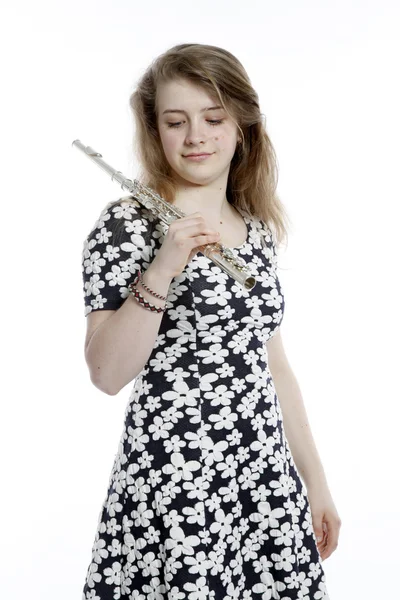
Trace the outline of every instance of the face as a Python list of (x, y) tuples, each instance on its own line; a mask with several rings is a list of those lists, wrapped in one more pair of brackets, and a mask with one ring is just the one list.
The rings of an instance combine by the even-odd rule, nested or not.
[[(220, 180), (226, 183), (232, 158), (235, 152), (240, 133), (236, 125), (223, 108), (211, 108), (221, 105), (215, 97), (210, 96), (204, 89), (184, 79), (160, 83), (157, 89), (157, 121), (159, 134), (166, 158), (172, 169), (176, 179), (186, 186), (188, 182), (197, 185), (205, 185)], [(201, 160), (189, 159), (188, 154), (209, 153), (208, 157)]]

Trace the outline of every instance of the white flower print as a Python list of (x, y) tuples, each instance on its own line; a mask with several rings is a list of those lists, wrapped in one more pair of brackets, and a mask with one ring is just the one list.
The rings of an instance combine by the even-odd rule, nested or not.
[(202, 332), (199, 333), (199, 337), (202, 338), (203, 343), (221, 343), (226, 334), (224, 330), (222, 329), (220, 325), (216, 325), (216, 326), (210, 328), (209, 332), (208, 333)]
[(128, 480), (132, 485), (127, 486), (127, 492), (131, 495), (134, 500), (138, 502), (142, 501), (146, 501), (151, 488), (149, 484), (145, 481), (143, 477), (139, 477), (133, 478), (129, 475)]
[(191, 461), (185, 462), (184, 455), (181, 453), (173, 453), (170, 457), (170, 463), (165, 464), (163, 470), (166, 474), (171, 475), (172, 481), (177, 482), (181, 481), (182, 479), (186, 480), (193, 479), (193, 472), (198, 470), (201, 468), (201, 464), (197, 461)]
[(255, 560), (257, 558), (259, 549), (260, 549), (261, 545), (259, 541), (255, 532), (253, 532), (242, 542), (242, 546), (241, 551), (245, 561)]
[(115, 538), (115, 537), (120, 530), (121, 530), (121, 526), (115, 518), (112, 518), (108, 520), (106, 524), (106, 528), (107, 534), (113, 538), (111, 543), (114, 548), (114, 544), (118, 545), (119, 548), (120, 544)]
[(230, 405), (234, 397), (234, 392), (228, 390), (227, 385), (220, 385), (215, 387), (213, 391), (205, 392), (204, 396), (209, 402), (211, 406)]
[(206, 576), (208, 568), (209, 568), (207, 555), (204, 551), (200, 551), (193, 556), (185, 556), (185, 564), (189, 566), (188, 572), (196, 574)]
[(105, 286), (105, 283), (96, 272), (85, 282), (85, 288), (86, 296), (95, 295), (95, 296), (99, 295), (101, 291)]
[[(152, 351), (132, 385), (124, 417), (124, 425), (100, 513), (81, 600), (130, 599), (141, 600), (329, 600), (324, 573), (317, 548), (308, 499), (285, 436), (282, 413), (269, 365), (267, 341), (279, 331), (285, 308), (284, 297), (278, 275), (278, 258), (275, 239), (266, 222), (242, 213), (248, 228), (248, 240), (234, 252), (243, 259), (256, 279), (256, 286), (249, 292), (199, 252), (170, 283), (166, 305)], [(82, 248), (84, 315), (96, 310), (118, 310), (129, 296), (128, 286), (140, 269), (144, 273), (161, 248), (168, 228), (131, 196), (105, 207)]]
[(172, 390), (167, 391), (163, 393), (162, 398), (165, 406), (165, 401), (171, 402), (175, 408), (181, 408), (185, 406), (196, 406), (197, 402), (196, 400), (197, 396), (197, 392), (190, 389), (188, 384), (184, 381), (178, 380), (173, 383)]
[(230, 319), (228, 323), (227, 323), (225, 327), (225, 331), (231, 332), (237, 330), (240, 324), (239, 322), (234, 320), (235, 319)]
[(241, 446), (237, 449), (236, 456), (237, 460), (242, 464), (242, 463), (247, 462), (250, 456), (250, 449), (247, 447)]
[[(270, 324), (272, 320), (271, 315), (263, 315), (263, 314), (260, 308), (253, 308), (251, 311), (250, 316), (242, 318), (243, 323), (249, 324), (253, 325), (258, 328), (261, 328)], [(271, 303), (272, 301), (271, 299), (267, 300)]]
[(190, 378), (190, 374), (181, 367), (174, 367), (173, 371), (166, 372), (164, 375), (166, 383), (167, 382), (182, 381), (186, 378)]
[(161, 438), (169, 438), (169, 432), (173, 427), (173, 423), (167, 421), (160, 416), (155, 416), (153, 422), (149, 427), (149, 432), (153, 440), (157, 440)]
[(246, 387), (246, 382), (242, 379), (236, 378), (238, 377), (233, 377), (231, 381), (231, 385), (230, 386), (232, 391), (236, 394), (240, 394)]
[(206, 483), (201, 476), (195, 478), (191, 481), (185, 481), (182, 487), (186, 492), (188, 500), (193, 499), (205, 501), (204, 500), (207, 496), (207, 492), (210, 485)]
[(122, 511), (122, 505), (119, 501), (120, 497), (119, 494), (115, 493), (110, 493), (110, 494), (107, 499), (106, 505), (106, 509), (108, 513), (111, 517), (115, 516), (118, 512)]
[(220, 508), (221, 504), (221, 498), (215, 493), (214, 493), (210, 496), (209, 496), (205, 503), (205, 504), (210, 512), (212, 512)]
[(164, 352), (156, 352), (156, 356), (149, 363), (151, 368), (156, 371), (168, 370), (172, 368), (172, 364), (176, 362), (176, 358), (173, 356), (169, 356)]
[(215, 286), (211, 289), (206, 289), (202, 291), (202, 295), (207, 298), (206, 303), (209, 304), (218, 304), (221, 306), (225, 306), (231, 298), (231, 293), (226, 290), (225, 285), (220, 284)]
[(275, 445), (275, 440), (271, 436), (267, 436), (266, 432), (263, 430), (257, 432), (257, 441), (251, 442), (250, 449), (257, 452), (261, 458), (265, 458), (268, 454), (273, 454)]
[(246, 419), (254, 416), (255, 412), (256, 405), (256, 401), (253, 396), (249, 393), (242, 397), (242, 402), (237, 405), (237, 409), (240, 414), (242, 418)]
[(267, 269), (269, 270), (261, 270), (259, 276), (259, 282), (261, 287), (264, 288), (273, 288), (275, 285), (276, 277), (274, 273), (271, 269)]
[(289, 480), (288, 476), (284, 473), (282, 473), (278, 480), (272, 479), (269, 486), (273, 489), (274, 496), (282, 496), (287, 497), (289, 493)]
[(265, 301), (267, 305), (278, 309), (280, 308), (282, 300), (282, 298), (279, 292), (276, 288), (271, 288), (271, 290), (269, 294), (263, 293), (262, 297)]
[[(168, 453), (176, 452), (180, 453), (185, 446), (186, 446), (186, 442), (179, 437), (180, 436), (176, 434), (171, 437), (169, 436), (166, 440), (165, 438), (164, 443), (165, 451)], [(182, 415), (182, 412), (178, 414)]]
[(148, 598), (151, 600), (155, 600), (162, 597), (162, 596), (166, 591), (165, 585), (161, 583), (160, 579), (156, 577), (152, 577), (149, 584), (143, 584), (143, 590), (145, 595), (144, 598)]
[(257, 508), (258, 512), (250, 514), (250, 520), (258, 524), (258, 526), (261, 530), (270, 529), (275, 527), (279, 527), (279, 519), (285, 516), (285, 511), (281, 506), (272, 510), (270, 503), (266, 501), (258, 501)]
[(247, 348), (249, 343), (249, 339), (244, 330), (236, 335), (232, 336), (231, 341), (226, 345), (231, 349), (233, 354), (241, 354), (245, 352)]
[(210, 421), (214, 423), (214, 427), (216, 430), (224, 428), (229, 429), (233, 429), (233, 423), (238, 420), (238, 415), (234, 412), (232, 412), (229, 406), (224, 406), (218, 413), (210, 415)]
[(149, 439), (149, 435), (143, 431), (142, 427), (132, 428), (130, 425), (128, 428), (128, 433), (129, 435), (127, 441), (131, 444), (130, 451), (136, 450), (141, 451), (145, 449), (145, 445)]
[(205, 519), (203, 507), (203, 502), (199, 502), (193, 507), (184, 507), (182, 512), (186, 515), (188, 523), (195, 523), (201, 526), (205, 526)]
[(248, 467), (246, 467), (238, 477), (238, 482), (242, 490), (247, 490), (256, 486), (256, 482), (260, 477), (260, 473), (257, 472)]
[(275, 544), (280, 545), (292, 546), (293, 540), (295, 536), (295, 531), (291, 528), (290, 523), (282, 523), (279, 529), (271, 529), (270, 535), (275, 538)]
[(150, 520), (153, 515), (153, 511), (147, 506), (146, 502), (140, 502), (137, 507), (137, 510), (132, 510), (132, 516), (134, 523), (136, 527), (140, 526), (147, 527), (150, 525)]
[(184, 585), (184, 588), (188, 594), (187, 595), (187, 600), (209, 600), (210, 596), (208, 588), (205, 577), (199, 577), (194, 584), (189, 582)]
[(292, 570), (293, 565), (295, 562), (295, 556), (292, 552), (291, 548), (286, 547), (278, 554), (273, 553), (271, 556), (274, 562), (274, 566), (277, 570), (282, 569), (288, 572)]
[(92, 552), (93, 554), (93, 560), (97, 563), (101, 563), (104, 558), (107, 558), (108, 554), (108, 550), (106, 548), (106, 542), (101, 538), (97, 535), (95, 543), (94, 543)]
[(232, 377), (235, 371), (235, 368), (231, 365), (227, 364), (229, 363), (224, 362), (221, 367), (216, 367), (215, 371), (219, 378), (221, 378)]
[(208, 436), (204, 436), (202, 439), (202, 454), (201, 458), (205, 465), (209, 466), (222, 461), (224, 457), (224, 452), (228, 447), (228, 442), (225, 440), (221, 440), (215, 443), (212, 438)]
[(200, 544), (200, 539), (195, 535), (193, 535), (186, 537), (182, 528), (180, 527), (172, 527), (170, 530), (170, 537), (166, 539), (165, 543), (167, 550), (169, 550), (174, 558), (177, 558), (184, 554), (194, 554), (194, 547)]
[(224, 357), (228, 356), (228, 350), (223, 350), (221, 344), (213, 344), (209, 346), (209, 350), (200, 350), (197, 355), (202, 359), (202, 363), (207, 364), (211, 363), (220, 364), (224, 362)]
[(121, 565), (119, 562), (115, 561), (111, 566), (111, 567), (104, 569), (104, 573), (107, 579), (106, 578), (106, 583), (110, 585), (111, 584), (115, 584), (119, 585), (121, 580)]
[(92, 273), (97, 274), (101, 273), (103, 267), (105, 266), (106, 262), (105, 258), (97, 251), (94, 251), (91, 255), (89, 252), (89, 258), (86, 258), (83, 263), (85, 269), (85, 273), (88, 274)]

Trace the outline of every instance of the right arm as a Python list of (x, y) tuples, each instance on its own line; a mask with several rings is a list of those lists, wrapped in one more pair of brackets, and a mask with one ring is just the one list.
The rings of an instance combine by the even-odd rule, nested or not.
[[(131, 294), (119, 305), (118, 286), (108, 287), (101, 287), (99, 282), (105, 282), (114, 262), (109, 262), (109, 249), (103, 221), (99, 219), (97, 229), (91, 233), (85, 254), (84, 276), (90, 295), (86, 297), (87, 306), (91, 304), (90, 296), (105, 295), (109, 306), (118, 306), (116, 310), (100, 310), (92, 309), (87, 316), (87, 331), (85, 343), (85, 357), (92, 383), (99, 389), (109, 395), (115, 395), (141, 372), (154, 347), (164, 312), (152, 312), (141, 306)], [(168, 289), (173, 278), (181, 273), (186, 265), (204, 244), (215, 242), (219, 237), (218, 233), (207, 226), (203, 217), (199, 212), (173, 221), (170, 225), (164, 240), (157, 254), (143, 274), (144, 283), (160, 295), (168, 296)], [(117, 274), (126, 267), (126, 260), (133, 246), (130, 235), (126, 232), (127, 244), (121, 245), (121, 262), (114, 268)], [(151, 295), (138, 283), (138, 290), (149, 302), (158, 306), (164, 306), (164, 301)], [(128, 245), (128, 250), (122, 247)]]
[[(88, 324), (85, 346), (85, 357), (89, 370), (92, 383), (99, 389), (109, 395), (115, 395), (138, 375), (146, 363), (153, 349), (164, 312), (153, 312), (144, 308), (130, 293), (119, 309), (115, 311), (110, 310), (94, 311), (87, 316)], [(157, 266), (153, 261), (142, 276), (146, 285), (161, 295), (166, 296), (172, 279), (158, 270)], [(137, 287), (140, 292), (149, 302), (158, 306), (164, 306), (164, 301), (150, 295), (138, 282)]]

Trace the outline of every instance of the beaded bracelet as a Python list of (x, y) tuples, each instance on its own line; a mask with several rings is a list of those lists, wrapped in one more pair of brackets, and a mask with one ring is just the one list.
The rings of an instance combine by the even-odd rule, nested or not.
[(151, 289), (144, 283), (141, 271), (139, 269), (138, 273), (138, 277), (140, 282), (144, 289), (154, 296), (158, 298), (163, 300), (167, 300), (167, 296), (163, 296), (155, 292)]
[(139, 280), (140, 276), (140, 271), (135, 280), (128, 285), (128, 290), (138, 302), (140, 304), (145, 308), (154, 312), (163, 312), (166, 310), (166, 306), (162, 307), (159, 307), (148, 302), (137, 289), (136, 285)]

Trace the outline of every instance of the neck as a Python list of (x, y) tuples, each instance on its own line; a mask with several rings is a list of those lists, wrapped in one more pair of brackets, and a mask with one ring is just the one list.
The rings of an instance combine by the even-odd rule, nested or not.
[(226, 197), (226, 186), (217, 185), (213, 186), (191, 185), (181, 185), (176, 192), (173, 203), (180, 208), (187, 214), (196, 212), (200, 212), (212, 221), (222, 221), (233, 211)]

